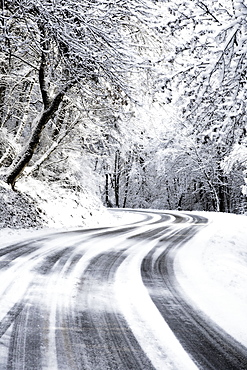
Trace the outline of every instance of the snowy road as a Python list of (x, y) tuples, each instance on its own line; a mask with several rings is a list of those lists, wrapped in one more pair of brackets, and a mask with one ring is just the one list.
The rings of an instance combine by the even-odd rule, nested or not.
[(247, 347), (231, 334), (225, 331), (197, 306), (181, 285), (177, 257), (179, 251), (189, 244), (196, 234), (207, 227), (207, 219), (198, 215), (175, 213), (134, 211), (129, 213), (131, 225), (46, 234), (23, 241), (12, 243), (3, 243), (0, 247), (0, 369), (38, 369), (133, 370), (172, 369), (191, 370), (195, 369), (236, 370), (247, 369)]

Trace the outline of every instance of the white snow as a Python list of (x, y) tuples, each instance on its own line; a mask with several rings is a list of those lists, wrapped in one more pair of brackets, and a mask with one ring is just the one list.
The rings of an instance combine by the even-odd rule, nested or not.
[(178, 252), (175, 262), (175, 266), (178, 280), (180, 284), (186, 293), (197, 306), (221, 327), (238, 341), (247, 347), (247, 288), (247, 217), (239, 215), (216, 213), (203, 213), (209, 219), (210, 223)]

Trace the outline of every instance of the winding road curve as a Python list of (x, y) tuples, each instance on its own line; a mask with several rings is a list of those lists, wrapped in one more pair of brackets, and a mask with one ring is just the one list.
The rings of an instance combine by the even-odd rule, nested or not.
[(207, 219), (190, 214), (135, 210), (129, 212), (136, 215), (137, 222), (119, 227), (80, 230), (48, 234), (27, 240), (12, 244), (6, 243), (0, 246), (0, 370), (20, 369), (35, 370), (39, 369), (132, 370), (173, 369), (184, 370), (188, 369), (247, 370), (247, 349), (226, 333), (207, 317), (206, 313), (199, 312), (192, 304), (178, 283), (174, 269), (174, 259), (178, 250), (194, 236), (199, 230), (207, 226)]

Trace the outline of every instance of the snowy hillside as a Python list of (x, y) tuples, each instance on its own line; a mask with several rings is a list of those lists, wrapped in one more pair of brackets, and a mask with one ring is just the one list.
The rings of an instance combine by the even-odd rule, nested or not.
[(3, 183), (0, 184), (0, 193), (1, 197), (0, 212), (0, 222), (1, 228), (12, 228), (16, 229), (25, 228), (40, 228), (44, 227), (59, 228), (66, 228), (86, 226), (96, 226), (99, 221), (98, 218), (102, 218), (102, 214), (106, 214), (109, 220), (111, 217), (103, 206), (98, 198), (91, 192), (86, 190), (78, 192), (68, 189), (60, 187), (55, 183), (48, 183), (29, 178), (19, 182), (15, 192)]

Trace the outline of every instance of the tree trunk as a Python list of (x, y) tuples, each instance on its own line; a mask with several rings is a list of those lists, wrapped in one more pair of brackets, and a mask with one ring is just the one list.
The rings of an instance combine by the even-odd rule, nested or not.
[(0, 72), (2, 75), (0, 83), (0, 127), (2, 127), (4, 122), (4, 115), (5, 99), (5, 95), (7, 87), (6, 74), (6, 68), (4, 63), (2, 61), (0, 64)]
[(120, 155), (118, 149), (115, 154), (115, 158), (114, 181), (114, 186), (115, 200), (115, 204), (117, 208), (119, 208), (119, 204), (120, 190)]
[(110, 208), (112, 207), (112, 204), (109, 198), (109, 175), (107, 172), (105, 175), (105, 202), (107, 207)]
[(129, 182), (130, 176), (128, 172), (126, 176), (125, 187), (124, 197), (123, 204), (123, 208), (127, 207), (126, 206), (127, 199), (129, 186)]
[(11, 166), (10, 171), (6, 178), (7, 183), (10, 184), (13, 189), (17, 180), (23, 172), (26, 166), (30, 161), (38, 144), (39, 144), (40, 138), (42, 131), (47, 123), (51, 118), (58, 108), (64, 96), (64, 92), (59, 92), (56, 96), (48, 108), (42, 112), (41, 116), (35, 126), (30, 137), (29, 141), (23, 151), (16, 159)]
[(130, 150), (127, 161), (125, 167), (126, 165), (125, 171), (126, 175), (125, 186), (124, 197), (123, 204), (123, 208), (127, 207), (126, 206), (128, 193), (130, 181), (130, 173), (133, 159), (131, 151)]
[(229, 207), (230, 201), (228, 183), (228, 178), (224, 174), (220, 174), (219, 177), (219, 183), (220, 181), (219, 187), (219, 191), (218, 189), (219, 194), (220, 212), (229, 212), (230, 205)]

